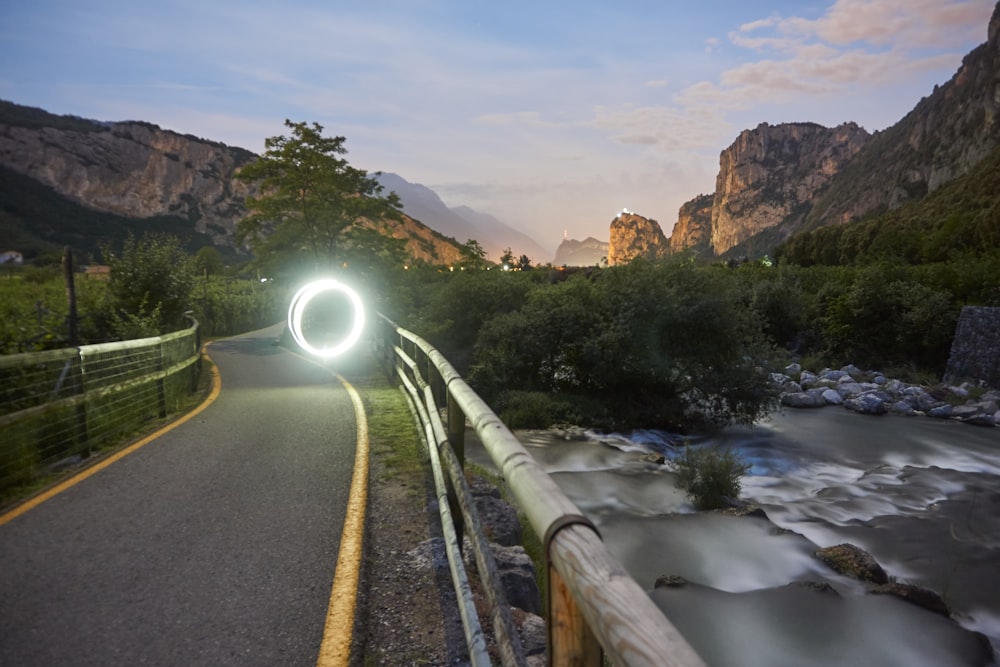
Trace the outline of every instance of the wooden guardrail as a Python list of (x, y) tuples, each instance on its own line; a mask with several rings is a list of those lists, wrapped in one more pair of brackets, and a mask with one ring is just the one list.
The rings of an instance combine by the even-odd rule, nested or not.
[[(593, 525), (564, 494), (490, 408), (461, 378), (444, 356), (419, 337), (381, 316), (378, 340), (384, 361), (395, 369), (404, 385), (408, 385), (433, 459), (440, 456), (448, 472), (447, 501), (439, 503), (444, 516), (451, 517), (459, 513), (448, 508), (460, 507), (463, 521), (445, 529), (446, 537), (460, 545), (463, 531), (468, 529), (480, 574), (489, 571), (492, 558), (478, 528), (474, 507), (470, 511), (463, 473), (465, 426), (470, 422), (536, 534), (543, 538), (548, 570), (548, 652), (550, 665), (599, 667), (605, 655), (612, 664), (624, 666), (699, 667), (705, 663), (609, 551)], [(503, 665), (523, 665), (524, 657), (517, 634), (506, 627), (502, 612), (510, 610), (499, 587), (491, 581), (485, 586), (490, 593), (491, 612)], [(470, 621), (465, 627), (473, 665), (486, 664), (478, 621)], [(468, 586), (463, 573), (453, 578), (461, 601)], [(447, 428), (440, 422), (439, 406), (447, 408)]]

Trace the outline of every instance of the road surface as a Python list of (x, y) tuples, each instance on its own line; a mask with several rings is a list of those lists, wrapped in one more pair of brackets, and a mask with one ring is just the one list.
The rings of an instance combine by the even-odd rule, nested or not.
[(275, 328), (213, 343), (209, 351), (221, 374), (222, 390), (215, 402), (197, 416), (0, 527), (0, 665), (25, 667), (59, 665), (241, 665), (316, 665), (330, 599), (355, 457), (356, 423), (351, 398), (331, 372), (273, 344), (279, 330)]

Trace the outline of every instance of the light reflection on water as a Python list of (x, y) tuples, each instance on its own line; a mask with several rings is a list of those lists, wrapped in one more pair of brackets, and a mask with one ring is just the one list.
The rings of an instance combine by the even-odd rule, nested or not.
[[(1000, 644), (1000, 429), (980, 428), (922, 418), (870, 417), (832, 409), (783, 413), (757, 428), (732, 428), (713, 438), (690, 441), (697, 446), (735, 449), (753, 467), (744, 481), (743, 498), (764, 507), (769, 519), (696, 513), (667, 468), (642, 459), (647, 452), (671, 453), (679, 439), (654, 432), (566, 441), (544, 431), (518, 434), (528, 449), (564, 491), (598, 527), (610, 549), (711, 665), (982, 665), (980, 642), (964, 628), (987, 634), (996, 649)], [(864, 586), (832, 572), (811, 555), (817, 548), (851, 541), (873, 554), (891, 576), (942, 593), (961, 625), (894, 598), (865, 594)], [(687, 587), (651, 590), (659, 575), (678, 575), (693, 583)], [(837, 593), (824, 593), (798, 584), (804, 581), (828, 582)], [(468, 458), (486, 464), (485, 454), (470, 448)]]

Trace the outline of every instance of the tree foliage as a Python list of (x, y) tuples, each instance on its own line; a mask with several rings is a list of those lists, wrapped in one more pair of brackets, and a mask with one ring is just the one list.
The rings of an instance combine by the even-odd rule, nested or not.
[(314, 271), (342, 265), (360, 257), (370, 264), (375, 258), (399, 260), (401, 246), (371, 233), (386, 218), (398, 217), (401, 204), (394, 192), (382, 197), (383, 187), (363, 170), (351, 166), (343, 156), (347, 153), (342, 136), (326, 137), (321, 125), (285, 120), (291, 134), (266, 138), (264, 155), (241, 170), (238, 178), (259, 185), (260, 194), (247, 199), (249, 214), (237, 226), (237, 241), (248, 243), (262, 265), (274, 271), (287, 271), (308, 264)]
[[(506, 309), (485, 319), (476, 337), (470, 380), (487, 399), (503, 403), (505, 394), (516, 391), (578, 397), (602, 405), (606, 414), (590, 416), (624, 424), (681, 428), (685, 426), (752, 422), (765, 414), (774, 400), (767, 381), (767, 366), (774, 351), (761, 334), (753, 312), (738, 302), (736, 283), (723, 270), (704, 270), (685, 263), (651, 263), (639, 261), (602, 272), (596, 280), (580, 274), (554, 284), (537, 284), (519, 301), (505, 303)], [(506, 273), (495, 275), (500, 282), (515, 277)]]
[(185, 252), (175, 237), (154, 234), (138, 239), (132, 236), (127, 239), (120, 254), (109, 250), (105, 251), (110, 269), (109, 285), (110, 307), (110, 327), (115, 337), (125, 339), (149, 336), (180, 329), (188, 325), (183, 314), (190, 308), (195, 276), (195, 265), (192, 257)]

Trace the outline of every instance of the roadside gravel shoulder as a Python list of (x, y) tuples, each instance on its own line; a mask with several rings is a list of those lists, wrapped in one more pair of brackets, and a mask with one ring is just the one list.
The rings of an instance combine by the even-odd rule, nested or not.
[(407, 666), (412, 665), (442, 666), (467, 664), (463, 632), (444, 552), (427, 555), (428, 541), (442, 534), (429, 466), (397, 465), (398, 454), (392, 441), (376, 436), (372, 438), (365, 543), (351, 665)]

